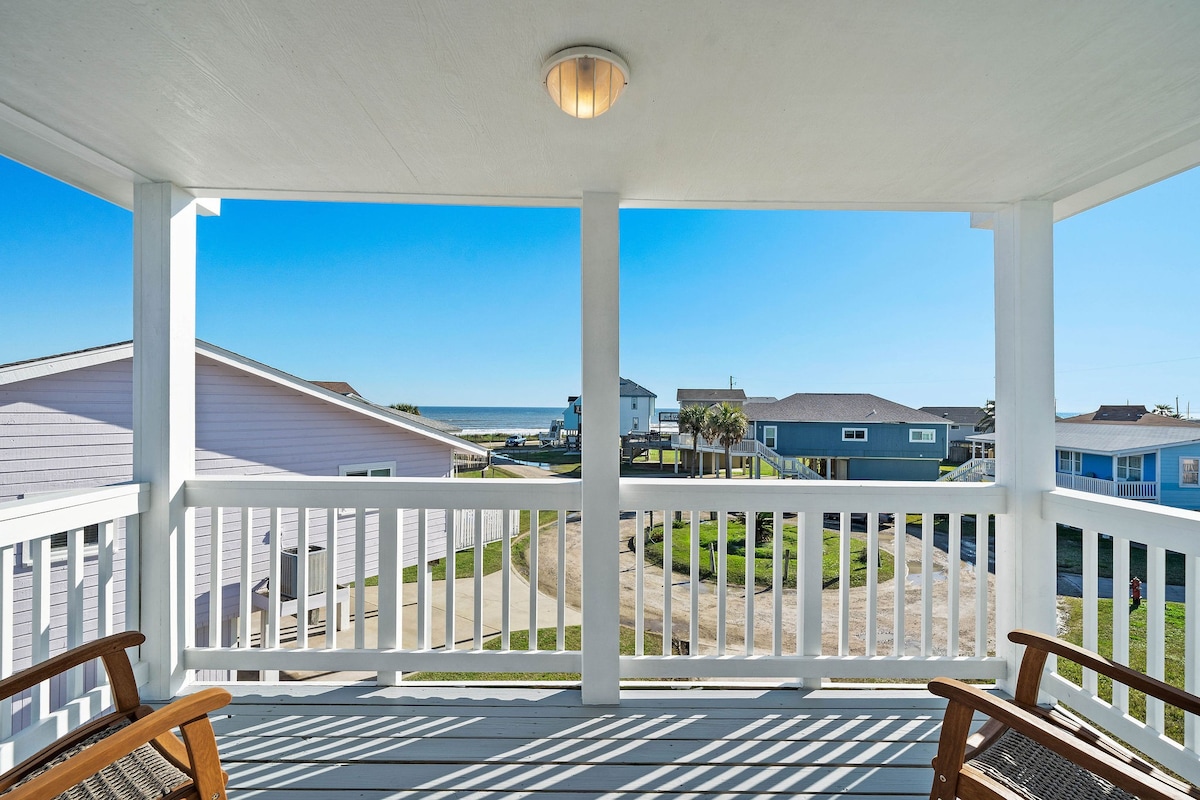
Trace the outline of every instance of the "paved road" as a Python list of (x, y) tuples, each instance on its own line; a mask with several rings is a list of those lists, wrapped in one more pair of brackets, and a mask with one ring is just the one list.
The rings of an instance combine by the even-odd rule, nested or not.
[[(1064, 596), (1082, 597), (1082, 574), (1059, 573), (1057, 593)], [(1184, 602), (1185, 596), (1185, 587), (1177, 585), (1166, 585), (1165, 590), (1165, 600), (1169, 602)], [(1113, 582), (1111, 578), (1098, 578), (1098, 596), (1104, 598), (1112, 598)], [(1149, 599), (1150, 595), (1147, 589), (1147, 584), (1143, 581), (1142, 588), (1143, 601)]]

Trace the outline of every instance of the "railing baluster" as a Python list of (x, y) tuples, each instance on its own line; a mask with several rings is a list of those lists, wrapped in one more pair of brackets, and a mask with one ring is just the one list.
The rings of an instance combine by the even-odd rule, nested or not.
[(988, 608), (989, 560), (990, 534), (990, 517), (986, 514), (976, 514), (975, 547), (975, 591), (976, 597), (975, 620), (976, 639), (975, 644), (975, 657), (983, 657), (988, 655), (988, 621), (990, 616)]
[(921, 511), (922, 561), (922, 598), (921, 621), (921, 639), (922, 655), (929, 656), (933, 654), (933, 586), (934, 515), (928, 511)]
[(269, 588), (268, 615), (268, 636), (266, 648), (280, 648), (280, 640), (282, 590), (280, 574), (283, 537), (282, 524), (282, 512), (280, 507), (274, 506), (270, 510), (269, 573), (268, 584)]
[(962, 515), (958, 513), (951, 513), (948, 520), (947, 587), (948, 615), (949, 621), (947, 655), (954, 657), (961, 656), (960, 647), (961, 537)]
[(507, 651), (511, 649), (511, 606), (512, 602), (511, 585), (511, 554), (513, 522), (515, 515), (519, 526), (519, 511), (505, 510), (502, 514), (502, 584), (501, 649)]
[[(50, 655), (51, 597), (51, 541), (49, 536), (32, 541), (32, 612), (31, 661), (36, 664), (45, 661)], [(34, 688), (31, 702), (32, 722), (36, 723), (46, 718), (50, 710), (50, 697), (49, 688), (44, 681)]]
[(728, 614), (727, 594), (728, 576), (728, 516), (723, 512), (718, 524), (717, 563), (717, 655), (725, 655), (727, 640)]
[(334, 650), (337, 646), (337, 633), (339, 625), (339, 619), (337, 594), (338, 590), (337, 515), (336, 507), (326, 508), (326, 561), (325, 608), (325, 648)]
[[(745, 655), (753, 655), (755, 651), (755, 639), (756, 617), (755, 605), (756, 593), (756, 552), (754, 546), (754, 536), (752, 523), (744, 535), (745, 571), (744, 577), (745, 595)], [(748, 519), (753, 519), (754, 512), (747, 509), (746, 514)]]
[[(0, 680), (13, 674), (13, 644), (15, 635), (14, 624), (14, 583), (15, 555), (13, 546), (0, 547), (0, 643), (5, 644), (0, 649)], [(12, 698), (0, 699), (0, 740), (9, 738), (12, 733)]]
[(634, 619), (635, 631), (635, 655), (644, 655), (645, 607), (644, 602), (644, 569), (646, 536), (644, 511), (638, 510), (635, 516), (636, 533), (635, 538), (635, 611)]
[(208, 628), (206, 647), (223, 647), (222, 635), (223, 607), (222, 599), (223, 509), (219, 507), (211, 507), (209, 511), (210, 515), (209, 569)]
[(354, 629), (355, 649), (362, 649), (366, 647), (366, 631), (365, 626), (366, 606), (365, 601), (366, 589), (365, 582), (366, 578), (365, 571), (366, 556), (365, 509), (361, 507), (355, 509), (355, 537), (354, 572), (355, 598)]
[[(1113, 645), (1112, 659), (1124, 664), (1129, 664), (1129, 606), (1119, 598), (1123, 597), (1123, 588), (1128, 584), (1130, 572), (1129, 565), (1129, 540), (1113, 536), (1112, 540), (1113, 554), (1113, 593), (1114, 597), (1112, 605)], [(1113, 682), (1113, 705), (1123, 712), (1128, 713), (1128, 687), (1118, 682)]]
[[(252, 560), (253, 510), (244, 506), (241, 510), (239, 591), (239, 645), (243, 648), (250, 648), (252, 635), (251, 623), (252, 613), (251, 595), (252, 591)], [(265, 636), (265, 631), (260, 631), (260, 637)]]
[[(84, 617), (84, 566), (83, 561), (84, 529), (77, 529), (68, 532), (67, 551), (67, 578), (66, 621), (67, 649), (72, 649), (81, 645), (84, 639), (83, 621)], [(83, 667), (75, 667), (68, 672), (66, 691), (68, 699), (78, 698), (83, 692)]]
[(446, 509), (447, 534), (446, 539), (447, 544), (444, 562), (445, 566), (445, 620), (444, 624), (445, 636), (444, 647), (448, 650), (454, 650), (457, 637), (456, 628), (456, 568), (457, 554), (452, 543), (457, 542), (456, 536), (462, 521), (460, 509)]
[(538, 616), (539, 594), (538, 590), (539, 580), (539, 558), (538, 547), (539, 541), (540, 509), (531, 509), (530, 514), (529, 547), (527, 552), (529, 561), (529, 605), (528, 638), (527, 650), (538, 650)]
[(475, 517), (473, 528), (474, 533), (473, 564), (473, 602), (474, 615), (473, 622), (473, 649), (482, 649), (483, 641), (483, 509), (477, 507), (474, 511)]
[[(690, 607), (689, 630), (689, 655), (699, 655), (698, 649), (699, 631), (699, 599), (700, 531), (698, 515), (693, 515), (689, 528), (689, 593)], [(722, 518), (726, 512), (721, 512)]]
[(566, 587), (566, 573), (567, 569), (566, 552), (566, 511), (560, 510), (558, 514), (558, 524), (557, 529), (558, 539), (557, 582), (556, 633), (556, 648), (561, 651), (565, 648)]
[(893, 627), (893, 655), (905, 655), (906, 649), (905, 637), (907, 564), (906, 557), (906, 532), (907, 524), (906, 513), (898, 512), (894, 514), (893, 528), (894, 532), (894, 604)]
[[(673, 522), (669, 517), (665, 517), (663, 527), (663, 549), (662, 568), (664, 584), (663, 611), (662, 627), (663, 631), (663, 655), (672, 655), (672, 624), (673, 620), (672, 599), (673, 552), (672, 545)], [(699, 513), (693, 510), (688, 513), (693, 516)]]
[[(125, 581), (126, 587), (136, 583), (141, 579), (140, 566), (140, 516), (135, 514), (125, 518), (124, 531), (124, 551)], [(124, 593), (124, 630), (140, 630), (140, 592), (127, 590)]]
[(867, 526), (867, 580), (866, 603), (867, 624), (866, 631), (866, 656), (877, 656), (878, 622), (878, 574), (879, 552), (879, 514), (871, 511), (868, 515)]
[[(773, 600), (772, 651), (775, 656), (781, 656), (783, 651), (783, 634), (784, 606), (783, 602), (785, 562), (783, 548), (783, 524), (782, 515), (778, 512), (772, 512), (772, 580)], [(756, 540), (757, 522), (757, 511), (751, 518)]]
[(296, 564), (296, 621), (296, 649), (304, 649), (308, 648), (308, 627), (309, 567), (308, 548), (309, 522), (309, 509), (301, 506), (297, 511)]
[[(1200, 605), (1200, 556), (1186, 555), (1185, 560), (1185, 610), (1193, 613), (1185, 613), (1184, 625), (1185, 635), (1183, 660), (1184, 672), (1184, 690), (1194, 695), (1200, 694), (1200, 614), (1195, 611)], [(1196, 715), (1184, 713), (1184, 746), (1194, 753), (1200, 748), (1200, 720)]]
[[(822, 654), (822, 572), (824, 527), (822, 512), (804, 512), (798, 515), (797, 611), (797, 654), (809, 656)], [(812, 682), (804, 681), (804, 685), (809, 688), (818, 688), (822, 682), (818, 679)]]
[[(1166, 582), (1165, 551), (1161, 546), (1146, 546), (1147, 574), (1142, 590), (1145, 603), (1148, 607), (1146, 633), (1146, 674), (1159, 680), (1164, 680), (1166, 627), (1165, 622), (1165, 596)], [(1147, 695), (1146, 700), (1146, 724), (1160, 735), (1165, 730), (1163, 701)], [(1148, 585), (1151, 590), (1147, 596), (1146, 589)], [(1114, 596), (1118, 589), (1114, 583)]]
[[(377, 647), (383, 651), (401, 647), (401, 573), (400, 528), (398, 524), (399, 509), (380, 507), (378, 511), (378, 575), (377, 598)], [(401, 673), (394, 670), (380, 670), (376, 676), (377, 684), (384, 686), (397, 685)]]
[(423, 650), (432, 649), (432, 579), (430, 562), (428, 525), (428, 510), (421, 507), (418, 511), (417, 551), (417, 648)]
[[(1098, 535), (1096, 531), (1082, 530), (1082, 583), (1083, 647), (1094, 652), (1098, 652)], [(1095, 696), (1098, 692), (1098, 674), (1093, 670), (1084, 668), (1082, 672), (1082, 687)]]
[(849, 656), (850, 620), (851, 544), (851, 511), (842, 511), (839, 515), (839, 577), (838, 596), (839, 600), (838, 633), (838, 656)]

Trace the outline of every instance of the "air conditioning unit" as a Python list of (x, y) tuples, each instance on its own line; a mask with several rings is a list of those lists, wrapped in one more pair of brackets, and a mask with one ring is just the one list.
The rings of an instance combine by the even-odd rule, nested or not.
[[(307, 580), (308, 589), (305, 596), (322, 593), (326, 590), (327, 572), (327, 553), (324, 547), (308, 545)], [(281, 582), (281, 595), (288, 599), (298, 598), (299, 569), (298, 547), (283, 548), (280, 574)]]

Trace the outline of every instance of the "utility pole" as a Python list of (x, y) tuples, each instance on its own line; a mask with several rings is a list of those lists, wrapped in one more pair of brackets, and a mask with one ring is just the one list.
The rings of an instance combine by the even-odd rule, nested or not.
[(731, 391), (734, 387), (735, 383), (735, 378), (731, 375), (729, 378), (729, 387)]

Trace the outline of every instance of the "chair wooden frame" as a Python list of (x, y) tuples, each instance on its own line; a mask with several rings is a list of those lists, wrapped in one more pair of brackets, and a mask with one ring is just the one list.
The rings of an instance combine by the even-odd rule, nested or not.
[[(57, 796), (147, 743), (190, 779), (173, 790), (168, 797), (225, 800), (226, 775), (221, 769), (214, 733), (207, 715), (227, 704), (232, 696), (225, 690), (213, 687), (179, 699), (158, 710), (142, 704), (126, 649), (139, 646), (146, 640), (140, 632), (132, 631), (105, 637), (68, 651), (0, 681), (0, 699), (6, 699), (94, 659), (102, 659), (109, 681), (115, 710), (86, 723), (0, 775), (0, 792), (6, 800), (30, 800)], [(23, 779), (91, 737), (110, 729), (110, 735), (22, 784)], [(174, 735), (177, 728), (183, 738)]]
[[(1010, 641), (1027, 646), (1020, 667), (1014, 700), (1008, 702), (959, 681), (940, 678), (929, 683), (930, 691), (949, 700), (933, 765), (935, 773), (930, 797), (942, 800), (989, 798), (1020, 800), (1024, 796), (970, 763), (1011, 730), (1136, 797), (1158, 800), (1183, 800), (1200, 798), (1200, 789), (1180, 781), (1122, 747), (1112, 739), (1081, 722), (1071, 715), (1036, 704), (1045, 665), (1050, 654), (1066, 659), (1193, 714), (1200, 714), (1200, 698), (1063, 640), (1026, 630), (1016, 630), (1009, 634)], [(987, 715), (987, 721), (973, 736), (969, 732), (975, 713)]]

